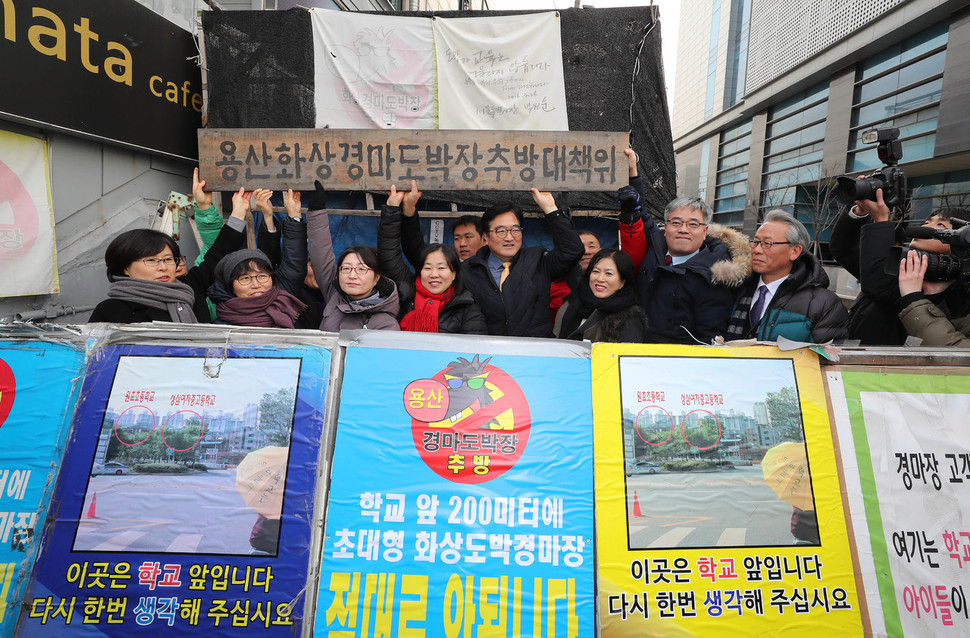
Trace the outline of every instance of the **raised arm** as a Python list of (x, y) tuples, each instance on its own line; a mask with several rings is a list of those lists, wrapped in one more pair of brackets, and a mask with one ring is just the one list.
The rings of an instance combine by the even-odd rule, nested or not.
[(307, 232), (307, 226), (303, 220), (300, 205), (300, 193), (289, 190), (284, 193), (284, 205), (287, 211), (287, 217), (282, 226), (282, 245), (281, 260), (276, 271), (278, 285), (291, 294), (298, 295), (307, 274), (308, 251)]
[(558, 208), (551, 193), (538, 191), (535, 187), (530, 190), (535, 202), (544, 213), (543, 226), (553, 240), (554, 248), (544, 254), (542, 258), (543, 266), (549, 275), (551, 282), (565, 277), (577, 264), (584, 254), (584, 246), (568, 217), (568, 210)]
[(421, 265), (417, 263), (420, 259), (420, 255), (427, 245), (421, 230), (419, 217), (417, 211), (417, 204), (422, 194), (418, 189), (416, 181), (411, 179), (410, 191), (403, 193), (401, 227), (401, 245), (405, 258), (418, 270)]
[(337, 270), (329, 223), (329, 217), (325, 209), (326, 205), (326, 192), (318, 179), (315, 183), (315, 190), (308, 193), (307, 200), (307, 224), (309, 255), (315, 278), (322, 294), (325, 299), (329, 299), (337, 290), (336, 274)]
[(255, 208), (260, 211), (262, 218), (257, 237), (257, 248), (266, 254), (272, 266), (277, 269), (282, 258), (281, 254), (279, 229), (276, 227), (271, 200), (273, 191), (265, 189), (257, 189), (253, 192), (252, 203)]
[(219, 210), (214, 206), (211, 193), (205, 190), (206, 182), (199, 179), (199, 169), (195, 168), (193, 174), (193, 185), (192, 189), (194, 210), (196, 225), (202, 240), (198, 257), (194, 263), (196, 266), (201, 264), (206, 253), (218, 235), (225, 222)]
[(415, 273), (405, 263), (402, 254), (402, 204), (406, 198), (405, 193), (397, 191), (392, 184), (387, 202), (382, 208), (378, 231), (378, 255), (381, 268), (384, 275), (389, 277), (397, 284), (402, 297), (413, 297)]

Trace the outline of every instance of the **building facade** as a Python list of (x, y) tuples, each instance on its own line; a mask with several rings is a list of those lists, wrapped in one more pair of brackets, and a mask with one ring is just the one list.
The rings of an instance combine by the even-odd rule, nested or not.
[(765, 211), (779, 207), (797, 215), (816, 236), (821, 257), (827, 257), (827, 238), (838, 207), (834, 192), (835, 176), (868, 174), (882, 166), (874, 146), (861, 143), (861, 133), (874, 128), (898, 127), (903, 149), (901, 167), (909, 179), (911, 221), (924, 219), (933, 208), (970, 205), (970, 111), (966, 108), (970, 85), (970, 10), (965, 3), (934, 0), (834, 0), (824, 3), (800, 3), (789, 0), (687, 0), (682, 4), (681, 25), (694, 25), (693, 35), (681, 28), (672, 121), (680, 193), (702, 197), (713, 205), (716, 221), (752, 234)]

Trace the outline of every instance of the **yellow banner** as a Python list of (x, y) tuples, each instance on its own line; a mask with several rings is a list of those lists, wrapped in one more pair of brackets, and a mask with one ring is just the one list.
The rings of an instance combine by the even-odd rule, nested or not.
[(823, 385), (816, 355), (807, 349), (785, 352), (769, 347), (731, 348), (598, 344), (593, 349), (594, 433), (601, 637), (652, 636), (829, 636), (862, 635), (863, 628)]

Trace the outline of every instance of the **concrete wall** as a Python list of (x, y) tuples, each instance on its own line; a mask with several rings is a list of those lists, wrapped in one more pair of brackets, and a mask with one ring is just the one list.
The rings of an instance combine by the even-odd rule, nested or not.
[[(52, 312), (62, 307), (91, 308), (104, 298), (108, 287), (103, 259), (104, 251), (111, 238), (125, 230), (149, 226), (159, 200), (166, 200), (171, 190), (183, 193), (191, 192), (192, 164), (118, 148), (57, 133), (45, 135), (49, 145), (50, 181), (54, 215), (58, 273), (61, 292), (57, 294), (0, 298), (0, 322), (16, 314), (38, 310)], [(191, 262), (198, 255), (198, 248), (188, 226), (183, 224), (180, 246)], [(57, 323), (76, 323), (87, 320), (91, 310), (50, 320)], [(23, 134), (41, 134), (1, 123), (0, 128)]]

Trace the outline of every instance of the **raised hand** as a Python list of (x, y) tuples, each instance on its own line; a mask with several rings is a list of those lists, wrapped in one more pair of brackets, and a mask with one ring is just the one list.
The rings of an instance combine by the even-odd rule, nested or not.
[(404, 194), (403, 201), (403, 215), (410, 217), (415, 215), (417, 203), (422, 195), (421, 191), (419, 191), (415, 180), (411, 180), (411, 186), (410, 190)]
[(298, 191), (293, 191), (292, 189), (288, 189), (283, 195), (284, 206), (289, 217), (294, 218), (301, 218), (301, 193)]
[(209, 208), (212, 204), (212, 198), (211, 193), (205, 191), (206, 182), (199, 179), (199, 170), (197, 166), (193, 172), (193, 181), (192, 192), (195, 205), (202, 209)]
[(549, 192), (541, 192), (534, 187), (530, 189), (535, 202), (546, 215), (557, 210), (557, 207), (553, 195)]

